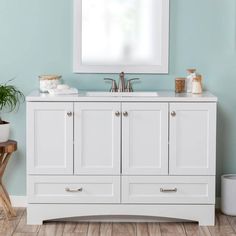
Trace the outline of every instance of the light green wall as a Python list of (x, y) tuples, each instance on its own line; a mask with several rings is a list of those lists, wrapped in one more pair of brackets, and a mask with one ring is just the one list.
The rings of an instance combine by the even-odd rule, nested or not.
[[(236, 27), (235, 0), (170, 0), (171, 4), (170, 15), (170, 68), (169, 75), (140, 75), (142, 83), (136, 85), (135, 88), (148, 90), (173, 89), (174, 77), (186, 75), (185, 68), (196, 67), (204, 76), (204, 86), (219, 97), (218, 122), (217, 155), (217, 169), (218, 176), (224, 173), (236, 173), (236, 94)], [(102, 81), (103, 75), (76, 75), (72, 73), (72, 0), (0, 0), (0, 82), (4, 82), (9, 79), (15, 77), (14, 83), (26, 94), (38, 87), (37, 77), (39, 74), (52, 73), (62, 74), (66, 82), (81, 89), (100, 90), (110, 87)], [(26, 191), (26, 161), (25, 154), (26, 150), (25, 129), (25, 103), (16, 114), (12, 113), (3, 117), (11, 121), (12, 125), (11, 137), (19, 142), (19, 149), (10, 162), (5, 179), (6, 185), (11, 195), (24, 195)], [(118, 75), (110, 75), (116, 77)]]

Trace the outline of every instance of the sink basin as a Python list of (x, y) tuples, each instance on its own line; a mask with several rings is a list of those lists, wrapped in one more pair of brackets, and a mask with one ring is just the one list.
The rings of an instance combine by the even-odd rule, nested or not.
[(156, 92), (101, 92), (97, 91), (99, 92), (93, 91), (95, 92), (86, 92), (86, 96), (103, 97), (154, 97), (158, 96), (158, 93)]

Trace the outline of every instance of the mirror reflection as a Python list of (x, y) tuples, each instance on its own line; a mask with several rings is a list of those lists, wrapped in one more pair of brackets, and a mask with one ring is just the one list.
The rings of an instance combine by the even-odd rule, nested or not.
[(161, 38), (162, 0), (82, 0), (82, 38), (81, 59), (83, 65), (144, 65), (161, 64)]

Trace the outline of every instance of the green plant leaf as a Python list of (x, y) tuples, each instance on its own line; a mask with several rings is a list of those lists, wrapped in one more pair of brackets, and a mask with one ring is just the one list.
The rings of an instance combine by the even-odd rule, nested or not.
[[(16, 88), (15, 86), (8, 84), (13, 80), (9, 80), (4, 84), (0, 84), (0, 111), (3, 112), (11, 112), (18, 109), (21, 102), (24, 102), (25, 98), (23, 93)], [(1, 122), (1, 117), (0, 119), (0, 124)]]

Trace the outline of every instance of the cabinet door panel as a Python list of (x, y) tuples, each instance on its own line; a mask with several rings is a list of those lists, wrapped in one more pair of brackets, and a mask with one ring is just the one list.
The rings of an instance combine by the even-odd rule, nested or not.
[[(170, 175), (215, 175), (215, 169), (216, 125), (216, 104), (212, 103), (185, 103), (179, 104), (175, 103), (170, 105)], [(176, 115), (171, 114), (174, 111)]]
[(120, 129), (121, 117), (115, 115), (116, 111), (120, 112), (120, 103), (93, 103), (86, 102), (84, 103), (75, 103), (75, 132), (74, 136), (75, 164), (75, 174), (79, 175), (86, 174), (94, 175), (98, 174), (105, 175), (120, 175)]
[[(123, 103), (122, 106), (123, 115), (122, 120), (122, 159), (123, 169), (122, 171), (123, 175), (168, 175), (168, 103)], [(127, 116), (125, 116), (125, 112), (128, 112)]]
[(27, 103), (27, 150), (28, 172), (31, 174), (73, 174), (73, 116), (68, 116), (67, 112), (73, 112), (73, 103), (57, 102), (48, 102), (46, 103), (38, 102)]

